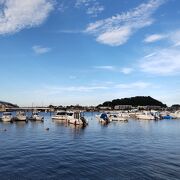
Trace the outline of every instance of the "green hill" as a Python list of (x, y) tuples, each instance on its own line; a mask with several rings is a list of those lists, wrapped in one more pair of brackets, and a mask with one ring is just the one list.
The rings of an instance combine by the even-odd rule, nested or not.
[(5, 105), (7, 107), (19, 107), (16, 105), (8, 102), (0, 101), (0, 105)]
[(119, 105), (132, 105), (133, 107), (142, 106), (156, 106), (167, 107), (166, 104), (164, 104), (161, 102), (149, 96), (138, 96), (134, 97), (126, 98), (111, 100), (113, 101), (107, 101), (102, 104), (98, 105), (98, 107), (102, 106), (106, 106), (114, 108), (114, 106)]

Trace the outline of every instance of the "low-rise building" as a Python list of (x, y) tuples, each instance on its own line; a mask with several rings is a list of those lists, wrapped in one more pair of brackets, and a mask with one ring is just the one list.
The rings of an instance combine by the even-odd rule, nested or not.
[(102, 110), (112, 110), (112, 108), (108, 106), (100, 106), (99, 109)]
[(132, 109), (132, 105), (116, 105), (114, 108), (114, 110), (131, 110)]
[(0, 112), (2, 112), (6, 111), (6, 106), (4, 104), (0, 104)]

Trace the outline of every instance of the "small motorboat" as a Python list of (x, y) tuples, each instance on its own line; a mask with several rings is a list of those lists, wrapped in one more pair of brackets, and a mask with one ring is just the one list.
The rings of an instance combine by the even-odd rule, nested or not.
[(162, 119), (174, 119), (174, 117), (168, 114), (164, 116), (162, 116)]
[(31, 117), (29, 118), (30, 120), (39, 121), (44, 121), (44, 117), (38, 114), (40, 113), (36, 112), (33, 112)]
[(79, 125), (83, 125), (84, 126), (88, 125), (88, 121), (86, 120), (82, 114), (83, 113), (77, 112), (67, 112), (67, 119), (69, 124)]
[(155, 117), (150, 113), (152, 112), (146, 111), (139, 113), (136, 114), (136, 118), (138, 119), (147, 120), (155, 120)]
[(15, 119), (17, 121), (27, 121), (27, 117), (25, 112), (21, 111), (17, 112)]
[(96, 119), (100, 120), (99, 121), (99, 122), (104, 123), (109, 123), (110, 121), (109, 117), (108, 117), (107, 113), (101, 113), (100, 115), (96, 115)]
[(129, 113), (111, 113), (107, 115), (109, 116), (108, 117), (110, 121), (126, 121), (127, 122), (130, 117), (128, 114)]
[(4, 112), (2, 115), (1, 121), (2, 120), (4, 122), (12, 122), (13, 118), (12, 114), (9, 112)]

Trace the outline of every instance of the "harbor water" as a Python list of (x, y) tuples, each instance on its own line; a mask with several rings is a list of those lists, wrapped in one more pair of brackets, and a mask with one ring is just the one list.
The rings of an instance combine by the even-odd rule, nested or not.
[(161, 121), (135, 120), (132, 119), (127, 122), (113, 122), (107, 125), (100, 124), (95, 118), (95, 113), (88, 112), (84, 115), (89, 121), (89, 125), (85, 128), (64, 123), (60, 121), (52, 121), (49, 113), (44, 113), (44, 122), (33, 122), (29, 121), (28, 123), (20, 122), (8, 123), (0, 122), (0, 180), (19, 180), (23, 179), (34, 180), (54, 180), (58, 179), (65, 180), (65, 179), (72, 180), (80, 179), (85, 180), (114, 180), (118, 179), (133, 180), (149, 180), (153, 179), (162, 180), (180, 180), (180, 120), (159, 120)]

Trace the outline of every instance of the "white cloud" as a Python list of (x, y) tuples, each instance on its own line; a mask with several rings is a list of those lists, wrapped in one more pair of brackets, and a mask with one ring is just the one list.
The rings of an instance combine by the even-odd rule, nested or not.
[(85, 32), (93, 35), (96, 36), (96, 40), (101, 43), (113, 46), (118, 46), (123, 44), (127, 42), (127, 41), (133, 33), (137, 31), (137, 30), (150, 25), (153, 23), (152, 15), (157, 8), (166, 1), (162, 0), (150, 0), (147, 4), (144, 3), (133, 9), (125, 13), (122, 13), (103, 20), (97, 21), (94, 23), (90, 23), (86, 29)]
[(36, 45), (32, 47), (33, 51), (37, 54), (43, 54), (47, 53), (51, 51), (51, 48), (39, 46), (40, 45)]
[(155, 42), (166, 38), (167, 36), (160, 34), (153, 34), (148, 36), (147, 36), (144, 41), (144, 42), (149, 43)]
[(180, 49), (175, 47), (170, 47), (172, 48), (164, 49), (159, 49), (159, 50), (154, 52), (151, 56), (146, 56), (140, 61), (140, 65), (139, 65), (142, 71), (147, 73), (161, 75), (175, 75), (179, 73), (180, 73)]
[(8, 34), (17, 32), (25, 28), (28, 28), (40, 25), (42, 23), (45, 21), (49, 14), (53, 9), (53, 1), (51, 0), (2, 0), (4, 1), (0, 1), (1, 10), (0, 15), (0, 35), (4, 34)]
[(123, 44), (128, 40), (130, 35), (131, 35), (131, 29), (128, 27), (121, 27), (121, 28), (110, 31), (105, 32), (99, 35), (96, 40), (101, 43), (103, 44), (107, 44), (113, 46), (117, 46)]

